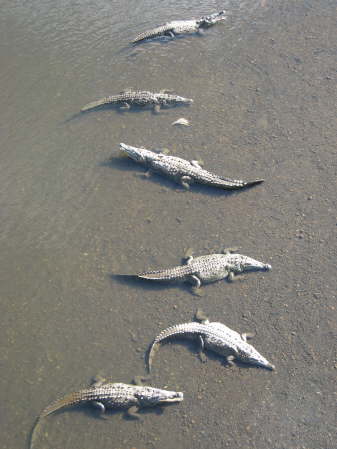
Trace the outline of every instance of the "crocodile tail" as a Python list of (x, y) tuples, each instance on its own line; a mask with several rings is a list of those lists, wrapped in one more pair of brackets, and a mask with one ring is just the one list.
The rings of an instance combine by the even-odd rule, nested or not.
[(131, 42), (133, 43), (137, 43), (147, 39), (149, 39), (161, 36), (170, 31), (171, 31), (175, 30), (173, 26), (169, 24), (165, 25), (163, 25), (144, 32), (135, 37), (135, 39)]
[(113, 97), (105, 97), (101, 99), (93, 102), (91, 102), (81, 108), (81, 112), (85, 112), (98, 107), (111, 103), (115, 102), (114, 101)]
[(160, 343), (153, 342), (148, 353), (148, 358), (147, 362), (148, 369), (148, 373), (151, 373), (152, 365), (153, 358), (155, 354), (158, 350), (160, 345)]
[(175, 325), (168, 328), (160, 333), (154, 340), (150, 347), (148, 354), (148, 371), (150, 374), (152, 367), (152, 362), (155, 354), (158, 350), (160, 346), (164, 341), (174, 337), (180, 337), (189, 338), (194, 337), (201, 334), (204, 330), (204, 325), (199, 323), (185, 323), (183, 324)]
[(83, 396), (81, 392), (77, 392), (69, 394), (63, 398), (51, 404), (43, 410), (39, 417), (36, 420), (33, 427), (31, 432), (29, 448), (31, 449), (35, 446), (35, 442), (40, 429), (41, 423), (42, 418), (43, 418), (56, 411), (64, 407), (72, 405), (80, 402), (83, 400)]
[(252, 181), (244, 181), (234, 180), (226, 178), (221, 178), (223, 182), (224, 183), (219, 182), (219, 184), (216, 183), (217, 186), (226, 190), (235, 190), (247, 188), (263, 183), (265, 181), (262, 179), (260, 179)]
[(45, 408), (40, 415), (40, 419), (41, 418), (45, 417), (54, 412), (64, 407), (70, 406), (78, 403), (83, 401), (83, 396), (82, 392), (75, 392), (67, 395), (61, 399), (56, 401)]
[(193, 274), (193, 271), (189, 265), (182, 265), (184, 266), (179, 266), (172, 268), (160, 270), (144, 272), (137, 275), (139, 278), (151, 280), (166, 281), (184, 280), (187, 276)]
[(264, 179), (260, 179), (256, 180), (247, 182), (244, 183), (244, 187), (251, 187), (257, 185), (258, 185), (264, 182)]

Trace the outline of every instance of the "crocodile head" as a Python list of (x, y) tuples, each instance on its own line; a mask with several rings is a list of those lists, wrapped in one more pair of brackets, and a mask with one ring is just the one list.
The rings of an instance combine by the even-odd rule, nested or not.
[(251, 345), (247, 343), (245, 349), (245, 351), (238, 351), (239, 358), (242, 362), (251, 364), (271, 370), (275, 370), (275, 366), (272, 364), (265, 358)]
[(149, 158), (153, 157), (153, 152), (150, 151), (143, 148), (139, 148), (127, 145), (123, 143), (120, 143), (120, 150), (124, 152), (131, 158), (137, 162), (142, 163), (146, 163), (148, 157)]
[(231, 254), (231, 258), (229, 264), (231, 271), (238, 273), (254, 271), (268, 271), (272, 269), (271, 265), (260, 262), (254, 259), (249, 257), (236, 254)]
[(201, 17), (197, 22), (200, 28), (207, 28), (213, 25), (218, 22), (226, 20), (226, 14), (225, 16), (226, 11), (224, 10), (223, 10), (218, 13), (216, 13), (206, 16)]
[(165, 404), (179, 402), (183, 401), (184, 397), (182, 392), (169, 391), (150, 387), (143, 387), (141, 392), (136, 395), (139, 402), (141, 406), (151, 406), (161, 404)]
[(179, 104), (189, 105), (193, 103), (193, 99), (191, 99), (183, 97), (177, 95), (173, 95), (171, 96), (167, 96), (167, 98), (165, 98), (165, 103), (168, 104)]

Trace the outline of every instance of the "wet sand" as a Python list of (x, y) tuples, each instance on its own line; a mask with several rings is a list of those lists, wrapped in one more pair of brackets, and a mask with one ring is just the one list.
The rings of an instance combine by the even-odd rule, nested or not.
[[(145, 372), (144, 356), (150, 342), (165, 327), (192, 319), (198, 306), (214, 321), (220, 321), (240, 332), (256, 332), (253, 345), (277, 367), (275, 372), (240, 366), (224, 367), (220, 358), (209, 354), (207, 364), (199, 362), (196, 345), (179, 343), (164, 346), (155, 358), (151, 385), (185, 392), (185, 401), (176, 406), (144, 411), (140, 422), (126, 420), (121, 413), (112, 413), (107, 421), (97, 420), (91, 408), (73, 409), (50, 416), (44, 422), (35, 448), (158, 449), (184, 448), (279, 449), (331, 449), (335, 447), (336, 311), (336, 4), (331, 1), (252, 1), (231, 3), (187, 1), (118, 1), (112, 2), (82, 2), (69, 8), (67, 2), (4, 2), (0, 19), (0, 88), (3, 95), (0, 108), (1, 313), (0, 343), (1, 363), (1, 447), (7, 449), (26, 448), (34, 419), (47, 404), (64, 394), (82, 387), (97, 373), (124, 383)], [(272, 265), (272, 272), (252, 274), (234, 283), (219, 282), (205, 287), (201, 298), (190, 295), (188, 288), (117, 281), (111, 274), (131, 273), (176, 265), (189, 247), (199, 255), (238, 245), (241, 252)], [(119, 154), (118, 142), (150, 148), (170, 148), (171, 154), (204, 161), (206, 168), (229, 177), (244, 179), (265, 178), (265, 184), (230, 195), (200, 187), (185, 192), (160, 176), (147, 179), (137, 176), (144, 170)], [(190, 108), (169, 109), (156, 116), (150, 110), (123, 114), (107, 109), (77, 116), (82, 106), (101, 97), (116, 93), (127, 87), (154, 90), (169, 88), (195, 101)], [(228, 22), (211, 29), (203, 36), (129, 48), (128, 41), (143, 30), (171, 19), (196, 17), (224, 7), (229, 10)], [(171, 123), (182, 116), (190, 120), (192, 127), (171, 127)]]

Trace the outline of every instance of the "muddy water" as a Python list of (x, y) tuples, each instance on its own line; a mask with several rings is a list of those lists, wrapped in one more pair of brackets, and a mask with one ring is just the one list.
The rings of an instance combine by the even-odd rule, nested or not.
[[(0, 20), (0, 109), (1, 317), (0, 338), (1, 370), (1, 448), (12, 449), (26, 448), (34, 418), (49, 403), (61, 395), (84, 386), (96, 373), (125, 383), (144, 372), (144, 354), (152, 338), (165, 326), (190, 320), (199, 306), (211, 317), (239, 331), (255, 332), (254, 346), (277, 367), (276, 372), (244, 367), (225, 368), (218, 357), (210, 356), (206, 364), (199, 362), (194, 345), (165, 345), (156, 357), (151, 385), (185, 391), (185, 403), (143, 413), (141, 422), (125, 420), (120, 413), (109, 415), (107, 421), (96, 419), (90, 408), (71, 410), (48, 417), (41, 429), (35, 447), (117, 449), (224, 448), (330, 449), (334, 447), (335, 316), (336, 298), (336, 14), (335, 1), (295, 1), (259, 0), (224, 2), (132, 0), (66, 2), (2, 0)], [(170, 288), (116, 281), (112, 273), (131, 273), (178, 263), (188, 247), (201, 254), (239, 245), (242, 252), (273, 265), (273, 272), (246, 276), (245, 281), (229, 284), (222, 282), (206, 286), (202, 298), (193, 297), (184, 286)], [(202, 159), (208, 168), (230, 177), (246, 179), (265, 178), (264, 184), (248, 191), (228, 195), (200, 187), (184, 193), (159, 176), (144, 180), (137, 175), (143, 170), (119, 155), (118, 142), (153, 148), (165, 148), (188, 159)], [(169, 88), (196, 101), (190, 108), (170, 109), (156, 116), (149, 111), (121, 114), (108, 109), (76, 116), (82, 105), (127, 87), (155, 90)], [(204, 36), (130, 47), (127, 42), (139, 32), (167, 20), (199, 16), (225, 7), (230, 11), (228, 21), (209, 30)], [(171, 127), (171, 123), (182, 116), (193, 123), (189, 128)]]

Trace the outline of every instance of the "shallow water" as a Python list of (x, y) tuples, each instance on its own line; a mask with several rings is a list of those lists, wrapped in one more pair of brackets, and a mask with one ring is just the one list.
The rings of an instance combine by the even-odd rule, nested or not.
[[(166, 326), (191, 320), (198, 306), (213, 320), (221, 321), (236, 330), (255, 332), (254, 346), (276, 366), (276, 372), (244, 367), (225, 368), (215, 355), (202, 365), (196, 355), (196, 345), (165, 345), (156, 356), (151, 384), (185, 392), (185, 402), (166, 408), (161, 416), (156, 409), (142, 412), (141, 422), (125, 420), (121, 413), (112, 414), (106, 421), (96, 419), (90, 408), (68, 410), (45, 419), (35, 448), (160, 448), (317, 449), (334, 447), (334, 380), (336, 376), (335, 338), (336, 268), (336, 9), (334, 1), (261, 0), (222, 2), (135, 0), (65, 2), (66, 1), (1, 1), (0, 30), (0, 109), (1, 313), (0, 343), (1, 365), (1, 447), (7, 449), (26, 448), (34, 419), (49, 402), (86, 384), (96, 373), (125, 383), (144, 372), (144, 354), (151, 340)], [(201, 254), (239, 245), (241, 252), (273, 265), (273, 272), (252, 274), (233, 284), (221, 282), (204, 287), (202, 298), (193, 297), (186, 288), (117, 281), (111, 274), (136, 272), (177, 264), (188, 247)], [(266, 178), (264, 185), (231, 195), (200, 187), (185, 193), (164, 178), (141, 179), (142, 169), (119, 155), (118, 142), (151, 148), (168, 148), (173, 155), (203, 160), (207, 168), (229, 177), (245, 179)], [(110, 108), (78, 116), (79, 109), (87, 103), (128, 87), (157, 91), (166, 87), (195, 100), (190, 108), (168, 109), (156, 116), (149, 110), (121, 114)], [(192, 36), (167, 42), (152, 42), (132, 48), (127, 42), (143, 30), (171, 19), (195, 17), (224, 8), (228, 9), (228, 21), (209, 30), (202, 37)], [(180, 117), (189, 119), (192, 127), (171, 127), (171, 123)]]

